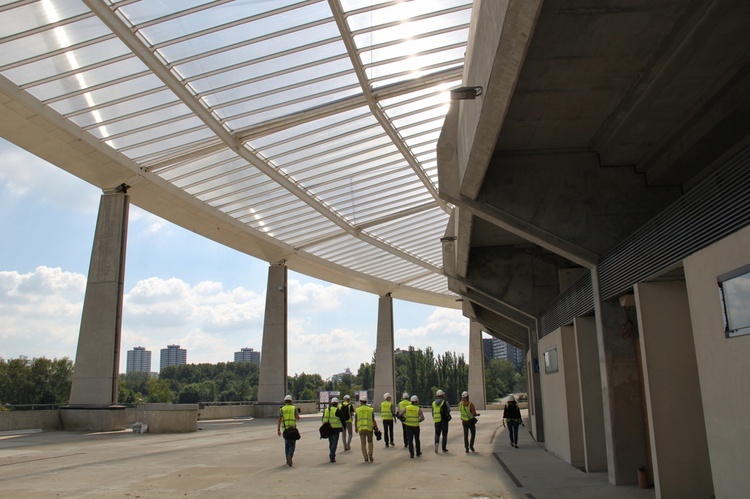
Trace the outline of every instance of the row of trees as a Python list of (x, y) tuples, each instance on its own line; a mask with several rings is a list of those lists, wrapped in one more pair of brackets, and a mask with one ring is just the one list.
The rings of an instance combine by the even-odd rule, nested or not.
[[(259, 370), (256, 364), (230, 362), (214, 364), (192, 364), (166, 367), (157, 378), (151, 378), (149, 373), (130, 373), (120, 375), (118, 401), (122, 403), (182, 403), (256, 401)], [(49, 360), (43, 357), (30, 360), (24, 357), (6, 361), (0, 357), (0, 404), (68, 404), (74, 363), (68, 358)], [(392, 394), (397, 402), (403, 392), (418, 396), (424, 405), (434, 399), (437, 389), (445, 390), (448, 402), (455, 403), (460, 399), (460, 393), (468, 388), (468, 365), (463, 356), (451, 352), (435, 355), (430, 347), (422, 351), (410, 347), (407, 352), (395, 356), (396, 393)], [(297, 400), (316, 400), (320, 390), (336, 390), (342, 394), (352, 394), (356, 391), (374, 389), (375, 358), (370, 362), (361, 364), (356, 374), (347, 374), (336, 382), (323, 380), (319, 374), (297, 374), (288, 378), (288, 392)], [(489, 401), (502, 397), (524, 382), (524, 377), (510, 361), (492, 360), (485, 367), (486, 394)], [(373, 394), (374, 401), (379, 401), (383, 394)]]
[(31, 359), (22, 356), (18, 358), (6, 360), (0, 357), (0, 404), (12, 404), (16, 405), (33, 404), (66, 404), (69, 400), (73, 370), (73, 362), (67, 357), (51, 360), (44, 357)]

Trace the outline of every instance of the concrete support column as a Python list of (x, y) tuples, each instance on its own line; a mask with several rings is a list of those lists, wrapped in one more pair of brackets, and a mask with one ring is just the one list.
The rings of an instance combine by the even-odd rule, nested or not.
[[(265, 312), (259, 377), (258, 398), (259, 403), (281, 403), (287, 391), (287, 266), (282, 262), (270, 265), (268, 275)], [(275, 415), (279, 407), (275, 407), (271, 415)]]
[(106, 193), (101, 197), (84, 301), (70, 399), (70, 406), (106, 407), (117, 403), (121, 328), (125, 265), (126, 241), (129, 206), (129, 197), (123, 187)]
[(602, 398), (601, 379), (596, 330), (596, 320), (592, 317), (574, 318), (575, 342), (578, 360), (578, 372), (581, 414), (583, 434), (583, 443), (585, 459), (585, 471), (590, 472), (606, 471), (607, 467), (607, 459)]
[(474, 404), (476, 410), (479, 411), (486, 409), (486, 397), (485, 374), (482, 334), (482, 325), (475, 321), (471, 321), (469, 335), (469, 370), (468, 385), (469, 398)]
[(639, 371), (635, 336), (622, 334), (627, 319), (624, 311), (618, 300), (601, 300), (600, 295), (597, 269), (592, 269), (592, 275), (602, 390), (607, 454), (607, 465), (609, 482), (614, 485), (634, 484), (638, 482), (637, 473), (639, 468), (647, 464), (648, 457)]
[(531, 360), (531, 364), (527, 371), (527, 385), (529, 402), (528, 417), (531, 427), (532, 435), (536, 441), (541, 443), (545, 441), (544, 414), (543, 408), (542, 395), (539, 352), (537, 330), (528, 329), (529, 347), (529, 355)]
[(394, 348), (393, 309), (392, 298), (389, 294), (379, 297), (376, 347), (375, 360), (375, 372), (373, 404), (376, 412), (380, 412), (380, 403), (385, 392), (392, 394), (392, 403), (397, 404), (400, 399), (395, 393), (395, 371)]
[(644, 383), (648, 417), (653, 474), (657, 497), (713, 497), (714, 491), (694, 341), (686, 286), (684, 281), (639, 283), (635, 288), (636, 305), (638, 312)]

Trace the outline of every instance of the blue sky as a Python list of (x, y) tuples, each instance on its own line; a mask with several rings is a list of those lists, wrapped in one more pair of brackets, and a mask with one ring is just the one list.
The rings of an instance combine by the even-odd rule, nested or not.
[[(0, 139), (0, 348), (0, 357), (74, 357), (95, 224), (101, 190)], [(174, 342), (187, 349), (188, 363), (232, 361), (234, 352), (245, 346), (260, 351), (268, 264), (194, 234), (131, 205), (127, 248), (121, 372), (125, 372), (125, 351), (141, 345), (152, 351), (152, 370), (158, 371), (159, 350)], [(348, 367), (355, 373), (361, 363), (371, 360), (375, 345), (378, 297), (290, 272), (288, 289), (289, 373), (319, 373), (325, 378)], [(399, 348), (431, 346), (436, 353), (455, 352), (468, 356), (469, 321), (458, 311), (394, 300), (395, 347)]]

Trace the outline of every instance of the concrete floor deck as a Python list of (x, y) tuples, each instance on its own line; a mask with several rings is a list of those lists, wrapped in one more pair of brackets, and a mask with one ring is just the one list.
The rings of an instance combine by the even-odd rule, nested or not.
[[(385, 449), (383, 441), (376, 442), (373, 464), (364, 462), (356, 435), (350, 452), (343, 452), (340, 444), (336, 463), (329, 463), (327, 442), (318, 438), (319, 417), (303, 417), (300, 423), (302, 438), (298, 443), (293, 468), (285, 465), (282, 439), (276, 436), (276, 421), (266, 419), (215, 421), (201, 421), (199, 432), (183, 434), (135, 434), (130, 431), (104, 434), (24, 431), (0, 433), (0, 497), (46, 498), (51, 497), (145, 498), (156, 497), (371, 497), (386, 498), (413, 497), (572, 498), (654, 498), (654, 489), (641, 490), (635, 486), (615, 487), (608, 485), (606, 474), (586, 474), (555, 458), (534, 442), (522, 427), (518, 450), (510, 447), (498, 411), (485, 411), (479, 420), (475, 455), (464, 453), (460, 423), (454, 419), (450, 427), (448, 453), (434, 454), (432, 423), (422, 423), (423, 457), (411, 459), (402, 445)], [(396, 442), (402, 441), (401, 424), (395, 427)]]

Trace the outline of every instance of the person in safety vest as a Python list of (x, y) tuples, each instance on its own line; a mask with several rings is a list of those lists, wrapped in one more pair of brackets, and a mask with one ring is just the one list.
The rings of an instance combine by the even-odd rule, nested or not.
[(513, 395), (510, 395), (504, 408), (503, 419), (503, 425), (508, 427), (511, 445), (513, 447), (518, 448), (518, 434), (519, 424), (523, 425), (521, 414), (518, 406)]
[(323, 423), (329, 423), (331, 428), (328, 436), (329, 446), (329, 458), (331, 463), (336, 463), (336, 450), (343, 427), (342, 414), (338, 398), (335, 397), (331, 399), (331, 404), (328, 408), (324, 409), (322, 420)]
[(420, 432), (419, 423), (425, 419), (422, 410), (419, 406), (419, 398), (414, 394), (411, 398), (411, 403), (397, 414), (404, 417), (403, 426), (407, 436), (410, 458), (414, 458), (416, 446), (416, 455), (421, 457)]
[(354, 418), (354, 426), (355, 430), (360, 436), (362, 454), (365, 462), (373, 462), (373, 430), (379, 431), (374, 415), (374, 411), (373, 407), (366, 405), (367, 401), (365, 397), (360, 400), (360, 406), (356, 408)]
[[(460, 413), (463, 428), (465, 451), (468, 454), (470, 449), (473, 454), (475, 452), (474, 445), (476, 433), (476, 417), (479, 416), (473, 403), (469, 401), (469, 393), (465, 390), (461, 396), (461, 400), (458, 406)], [(469, 441), (469, 433), (472, 435)]]
[(395, 445), (393, 434), (394, 420), (394, 415), (395, 413), (393, 405), (391, 401), (391, 395), (388, 393), (384, 393), (384, 400), (381, 404), (380, 411), (382, 421), (384, 426), (383, 430), (385, 441), (385, 447), (387, 448), (391, 445)]
[[(282, 437), (282, 426), (284, 431), (290, 428), (296, 428), (296, 421), (300, 419), (300, 417), (296, 408), (293, 404), (293, 400), (291, 395), (286, 395), (284, 399), (284, 404), (279, 410), (279, 414), (277, 422), (277, 434)], [(288, 438), (284, 437), (286, 462), (288, 466), (292, 466), (292, 460), (296, 445), (296, 439)]]
[[(402, 399), (399, 403), (397, 413), (402, 412), (407, 406), (411, 404), (409, 395), (406, 391), (402, 395)], [(403, 436), (404, 448), (408, 448), (408, 443), (406, 429), (407, 428), (403, 427)]]
[(436, 399), (432, 404), (432, 411), (435, 430), (434, 449), (436, 454), (438, 452), (441, 434), (442, 436), (442, 452), (448, 452), (447, 445), (448, 425), (451, 418), (450, 413), (450, 407), (446, 400), (444, 391), (439, 389), (436, 393)]
[(343, 396), (343, 401), (341, 405), (342, 419), (344, 423), (343, 430), (343, 437), (344, 451), (348, 451), (351, 450), (351, 442), (353, 435), (352, 422), (353, 418), (354, 408), (351, 403), (351, 399), (348, 394)]

